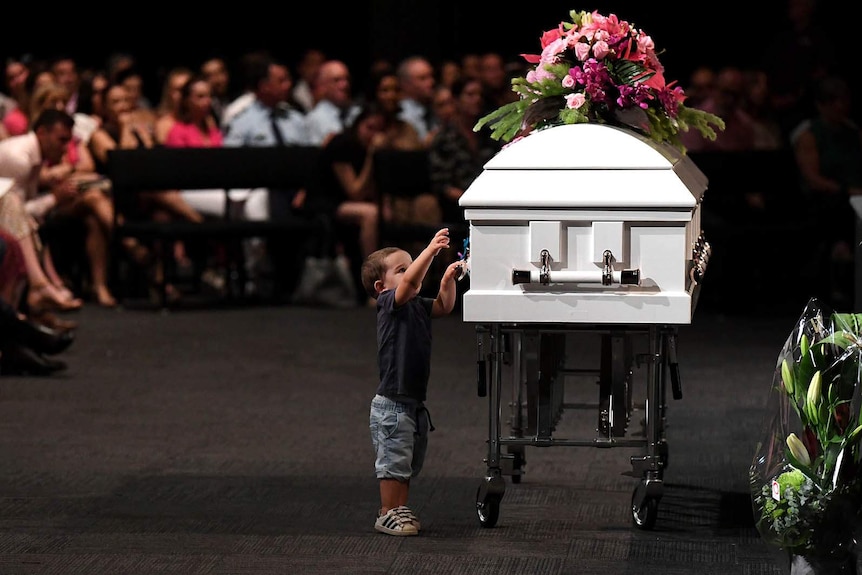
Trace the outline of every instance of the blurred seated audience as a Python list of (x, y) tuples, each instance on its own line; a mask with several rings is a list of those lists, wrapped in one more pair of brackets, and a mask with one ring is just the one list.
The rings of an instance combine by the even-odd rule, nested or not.
[[(286, 65), (277, 59), (267, 56), (262, 56), (247, 62), (246, 74), (253, 96), (249, 104), (225, 125), (224, 146), (232, 147), (312, 146), (305, 115), (289, 102), (293, 83), (290, 72)], [(272, 190), (264, 188), (249, 189), (234, 189), (229, 192), (231, 202), (244, 219), (255, 220), (281, 219), (302, 211), (306, 193), (304, 189), (290, 189)], [(253, 290), (260, 279), (269, 273), (269, 268), (278, 274), (286, 273), (291, 251), (258, 238), (250, 238), (244, 243), (245, 251), (246, 274), (249, 279), (248, 289)]]
[[(368, 101), (375, 103), (381, 109), (384, 119), (383, 132), (384, 136), (376, 150), (427, 150), (426, 144), (420, 137), (413, 125), (399, 117), (401, 96), (400, 81), (394, 70), (380, 72), (370, 83), (370, 93), (367, 97)], [(384, 198), (387, 219), (398, 223), (407, 222), (435, 225), (440, 223), (441, 219), (440, 207), (436, 197), (429, 193), (410, 198)]]
[(366, 97), (367, 102), (376, 102), (385, 114), (385, 121), (384, 132), (386, 141), (385, 145), (390, 148), (408, 150), (423, 149), (425, 144), (413, 125), (399, 117), (402, 95), (400, 81), (395, 71), (384, 71), (371, 78), (369, 93)]
[[(133, 149), (141, 147), (149, 148), (156, 145), (149, 124), (139, 123), (133, 113), (132, 96), (122, 84), (112, 84), (106, 89), (104, 97), (105, 115), (102, 125), (94, 132), (89, 146), (96, 165), (96, 171), (101, 174), (107, 174), (108, 153), (114, 149)], [(146, 213), (158, 218), (173, 217), (193, 222), (202, 222), (202, 216), (188, 205), (182, 198), (178, 190), (152, 192), (141, 196), (142, 201), (134, 211), (139, 215)]]
[(296, 74), (296, 81), (291, 90), (290, 99), (291, 103), (296, 105), (301, 112), (305, 113), (311, 111), (315, 104), (315, 99), (313, 91), (313, 84), (321, 65), (327, 60), (324, 51), (318, 48), (311, 47), (304, 50), (301, 54), (295, 68)]
[(39, 87), (42, 86), (55, 83), (53, 75), (49, 70), (43, 69), (33, 69), (26, 73), (25, 80), (22, 90), (17, 98), (18, 106), (9, 112), (3, 119), (3, 124), (6, 131), (9, 136), (15, 136), (24, 134), (28, 131), (33, 118), (31, 118), (31, 102), (34, 94)]
[(518, 94), (512, 91), (511, 82), (503, 56), (499, 53), (491, 51), (480, 55), (479, 78), (482, 86), (483, 102), (483, 115), (491, 112), (506, 104), (518, 99)]
[(359, 113), (359, 107), (354, 101), (351, 76), (348, 66), (340, 60), (328, 60), (321, 65), (313, 85), (316, 103), (313, 109), (307, 113), (306, 117), (311, 144), (323, 146), (336, 134), (340, 133), (350, 126)]
[(224, 110), (230, 101), (230, 72), (224, 59), (217, 56), (213, 56), (203, 61), (200, 66), (200, 72), (210, 85), (212, 101), (212, 113), (218, 126), (222, 126), (222, 118)]
[(828, 77), (820, 82), (814, 95), (817, 112), (815, 116), (801, 122), (791, 134), (791, 144), (800, 176), (806, 212), (813, 230), (810, 240), (822, 242), (821, 273), (817, 276), (824, 279), (819, 296), (828, 300), (835, 309), (847, 308), (853, 304), (855, 237), (856, 216), (849, 202), (851, 197), (862, 195), (862, 129), (853, 121), (851, 92), (846, 81), (838, 77)]
[[(90, 148), (99, 173), (107, 174), (109, 151), (116, 149), (152, 148), (155, 144), (151, 127), (133, 114), (131, 96), (125, 86), (114, 83), (106, 89), (104, 97), (105, 115), (102, 124), (93, 134), (90, 141)], [(159, 221), (179, 219), (191, 222), (202, 222), (204, 217), (185, 201), (179, 190), (155, 190), (135, 196), (131, 202), (118, 198), (114, 200), (118, 220), (130, 217), (138, 219), (147, 218)], [(125, 238), (122, 243), (134, 262), (140, 266), (156, 266), (152, 271), (153, 281), (158, 282), (163, 273), (163, 262), (152, 262), (152, 250), (131, 238)], [(176, 242), (174, 254), (177, 261), (185, 259), (185, 250), (181, 242)], [(171, 297), (177, 294), (167, 294)]]
[(396, 70), (400, 83), (402, 94), (400, 118), (413, 125), (420, 137), (426, 144), (430, 141), (431, 135), (438, 122), (433, 112), (432, 101), (436, 82), (433, 66), (427, 58), (417, 55), (413, 55), (405, 58), (398, 63)]
[(743, 72), (745, 81), (745, 89), (743, 103), (743, 108), (751, 119), (753, 131), (753, 141), (752, 145), (754, 150), (778, 150), (788, 146), (783, 133), (772, 103), (768, 81), (768, 77), (765, 71), (761, 69), (748, 69)]
[(706, 65), (698, 65), (692, 71), (689, 76), (687, 85), (683, 87), (686, 97), (685, 106), (696, 108), (701, 108), (704, 102), (710, 100), (713, 96), (716, 84), (716, 73), (713, 67)]
[[(45, 213), (40, 220), (41, 227), (43, 244), (43, 264), (50, 281), (61, 290), (71, 293), (57, 272), (51, 246), (67, 246), (72, 238), (68, 237), (69, 228), (62, 224), (67, 221), (81, 222), (85, 231), (84, 246), (91, 281), (89, 288), (92, 296), (99, 305), (113, 307), (116, 302), (107, 284), (110, 239), (113, 227), (113, 205), (104, 182), (95, 171), (95, 163), (86, 143), (78, 138), (73, 127), (73, 137), (59, 162), (44, 161), (39, 176), (39, 189), (45, 190), (55, 186), (65, 179), (77, 184), (79, 193), (70, 201), (59, 204)], [(31, 102), (31, 117), (37, 118), (47, 109), (63, 110), (67, 107), (68, 93), (67, 87), (51, 82), (36, 89)], [(74, 114), (76, 119), (84, 114)]]
[(244, 53), (240, 59), (240, 67), (242, 82), (242, 88), (241, 93), (231, 100), (226, 106), (222, 113), (221, 122), (221, 127), (224, 129), (237, 114), (242, 111), (251, 104), (255, 97), (256, 81), (260, 67), (260, 61), (272, 58), (271, 54), (266, 50), (257, 50)]
[[(288, 103), (292, 82), (290, 72), (286, 65), (273, 57), (260, 57), (248, 63), (247, 73), (253, 97), (248, 106), (232, 118), (224, 127), (224, 145), (230, 147), (241, 147), (246, 146), (263, 147), (299, 145), (312, 145), (306, 116)], [(231, 190), (232, 201), (241, 203), (243, 217), (253, 220), (267, 220), (301, 208), (304, 200), (304, 190), (274, 196), (264, 189)]]
[(73, 118), (64, 111), (48, 108), (36, 119), (31, 131), (26, 134), (9, 138), (0, 142), (0, 177), (12, 179), (12, 187), (0, 195), (0, 229), (4, 229), (17, 239), (21, 246), (28, 277), (28, 308), (35, 311), (46, 309), (67, 311), (81, 308), (82, 301), (72, 296), (69, 292), (51, 283), (43, 267), (42, 244), (39, 234), (38, 218), (42, 218), (52, 208), (75, 200), (78, 195), (78, 184), (70, 178), (60, 179), (51, 185), (49, 193), (40, 194), (39, 185), (40, 172), (45, 162), (59, 163), (72, 140)]
[(158, 114), (144, 93), (144, 78), (142, 73), (136, 66), (129, 66), (116, 71), (116, 79), (112, 82), (124, 86), (129, 96), (130, 104), (129, 113), (135, 123), (145, 128), (155, 138), (155, 126)]
[[(374, 155), (377, 149), (385, 143), (385, 113), (376, 103), (370, 103), (363, 108), (350, 127), (332, 137), (322, 149), (309, 181), (306, 208), (311, 214), (319, 214), (335, 223), (355, 227), (358, 231), (358, 254), (342, 245), (339, 250), (351, 260), (351, 269), (358, 270), (367, 256), (378, 248), (378, 209), (373, 175)], [(357, 276), (357, 293), (363, 293)]]
[(759, 65), (766, 71), (769, 79), (771, 104), (777, 113), (785, 139), (799, 123), (816, 113), (815, 92), (819, 83), (829, 75), (838, 74), (842, 69), (844, 47), (840, 38), (836, 38), (833, 21), (835, 16), (831, 4), (820, 0), (783, 0), (783, 10), (776, 10), (775, 18), (761, 48)]
[(463, 210), (458, 203), (461, 196), (477, 176), (481, 174), (485, 163), (493, 157), (501, 148), (501, 143), (490, 138), (490, 131), (486, 129), (477, 132), (472, 129), (483, 113), (484, 100), (481, 80), (467, 77), (455, 82), (451, 88), (456, 110), (453, 120), (442, 126), (434, 137), (429, 147), (432, 185), (441, 206), (443, 222), (464, 222)]
[(703, 101), (699, 107), (722, 118), (725, 123), (725, 129), (718, 132), (714, 141), (704, 137), (696, 130), (691, 130), (680, 133), (680, 140), (687, 150), (695, 152), (716, 151), (743, 151), (755, 149), (755, 130), (754, 123), (745, 108), (746, 86), (745, 75), (739, 67), (728, 66), (721, 69), (717, 74), (715, 90), (712, 95)]

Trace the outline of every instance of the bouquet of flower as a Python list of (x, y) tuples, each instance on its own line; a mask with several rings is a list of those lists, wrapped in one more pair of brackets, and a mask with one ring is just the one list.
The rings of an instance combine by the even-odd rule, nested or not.
[(714, 114), (684, 106), (684, 90), (673, 82), (667, 83), (651, 37), (615, 15), (604, 16), (596, 12), (570, 11), (571, 22), (561, 22), (557, 28), (545, 32), (541, 39), (541, 55), (522, 55), (533, 66), (525, 76), (512, 79), (512, 89), (520, 96), (519, 100), (503, 106), (479, 120), (474, 129), (478, 131), (485, 125), (491, 126), (493, 138), (508, 141), (532, 131), (553, 125), (591, 122), (608, 123), (632, 128), (659, 142), (671, 144), (684, 152), (684, 147), (678, 137), (678, 132), (696, 128), (704, 137), (715, 140), (715, 129), (724, 130), (724, 121)]
[(794, 555), (839, 558), (853, 551), (853, 532), (862, 500), (862, 463), (860, 457), (862, 386), (862, 314), (829, 313), (812, 298), (786, 341), (776, 364), (764, 437), (758, 444), (750, 470), (750, 482), (756, 526), (764, 540)]

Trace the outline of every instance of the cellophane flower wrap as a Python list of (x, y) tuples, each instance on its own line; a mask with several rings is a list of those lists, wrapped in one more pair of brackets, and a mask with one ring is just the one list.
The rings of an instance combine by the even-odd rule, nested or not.
[(750, 471), (750, 485), (756, 527), (765, 541), (794, 555), (817, 557), (839, 556), (853, 551), (849, 547), (855, 546), (854, 531), (862, 498), (862, 465), (860, 461), (860, 408), (862, 404), (860, 385), (860, 366), (862, 362), (862, 314), (833, 313), (817, 300), (811, 299), (780, 351), (773, 377), (762, 439), (758, 443)]
[(652, 38), (643, 31), (612, 14), (605, 16), (599, 13), (573, 10), (570, 14), (571, 21), (563, 21), (557, 27), (547, 31), (541, 36), (541, 53), (535, 55), (521, 54), (531, 66), (526, 76), (512, 79), (512, 89), (520, 96), (517, 101), (505, 105), (477, 121), (475, 131), (489, 125), (493, 138), (509, 142), (534, 130), (555, 125), (591, 122), (608, 123), (636, 130), (661, 143), (668, 143), (685, 152), (678, 133), (693, 128), (709, 139), (716, 139), (716, 129), (724, 130), (724, 121), (716, 115), (686, 106), (684, 89), (673, 82), (667, 82)]

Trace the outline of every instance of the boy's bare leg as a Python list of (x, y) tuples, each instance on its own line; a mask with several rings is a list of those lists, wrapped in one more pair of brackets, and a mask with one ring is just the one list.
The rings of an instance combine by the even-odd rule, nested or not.
[(384, 514), (393, 508), (406, 505), (409, 493), (409, 481), (400, 481), (396, 479), (379, 479), (380, 488), (381, 508), (381, 514)]

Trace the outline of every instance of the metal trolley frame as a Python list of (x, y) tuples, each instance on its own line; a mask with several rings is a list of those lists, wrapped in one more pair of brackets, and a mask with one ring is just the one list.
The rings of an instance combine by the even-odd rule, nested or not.
[[(681, 383), (676, 355), (676, 326), (656, 325), (513, 324), (493, 323), (477, 325), (477, 376), (479, 397), (489, 397), (489, 424), (487, 472), (477, 491), (476, 506), (479, 522), (484, 527), (494, 527), (498, 521), (501, 501), (505, 492), (504, 476), (511, 476), (512, 484), (520, 483), (526, 459), (525, 452), (528, 446), (644, 447), (645, 453), (631, 457), (632, 472), (640, 481), (633, 491), (631, 503), (633, 525), (645, 530), (653, 528), (663, 490), (663, 475), (668, 466), (668, 450), (665, 434), (667, 404), (666, 383), (670, 380), (674, 400), (682, 398)], [(563, 382), (568, 375), (597, 375), (599, 392), (595, 437), (572, 439), (554, 438), (554, 430), (565, 410), (578, 407), (565, 403)], [(597, 369), (576, 369), (566, 365), (566, 340), (578, 331), (600, 335), (600, 361)], [(646, 392), (642, 425), (643, 438), (626, 438), (633, 408), (632, 391), (634, 370), (646, 366)], [(502, 435), (503, 417), (501, 408), (504, 374), (512, 378), (514, 385), (510, 414), (508, 435)], [(635, 338), (645, 338), (645, 353), (635, 353)]]

